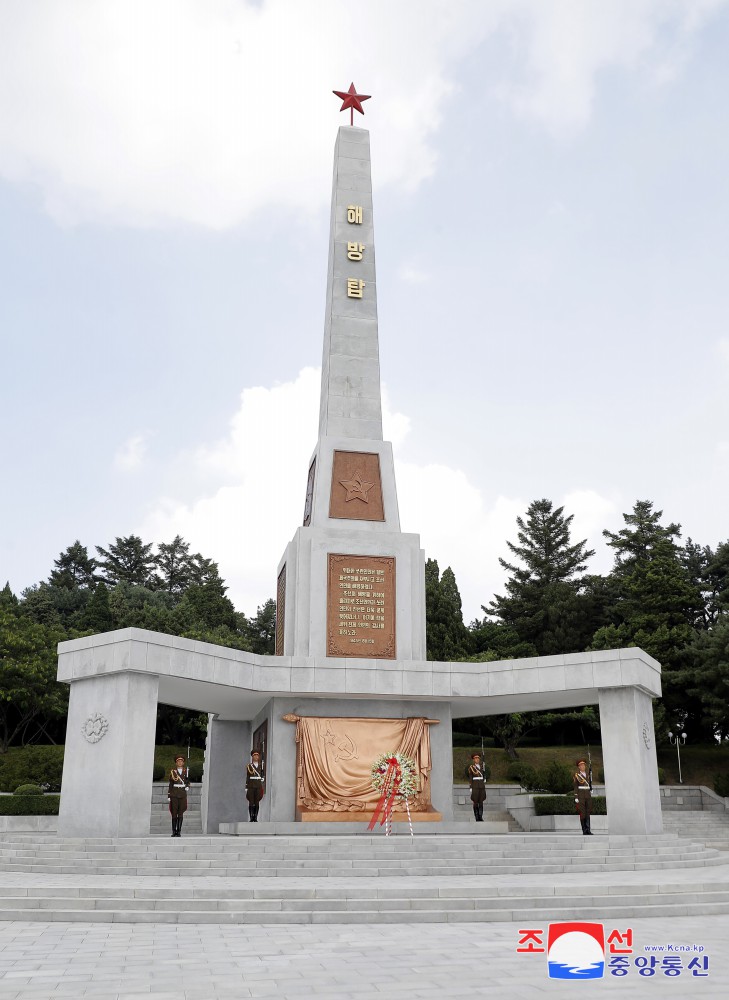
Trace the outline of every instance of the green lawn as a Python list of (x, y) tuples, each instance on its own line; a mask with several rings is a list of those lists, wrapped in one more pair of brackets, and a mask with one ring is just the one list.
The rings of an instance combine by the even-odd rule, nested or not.
[[(684, 784), (703, 785), (713, 790), (713, 776), (718, 773), (729, 774), (729, 746), (687, 746), (681, 748), (681, 769)], [(548, 764), (553, 760), (573, 766), (579, 756), (587, 755), (585, 745), (569, 747), (526, 747), (518, 749), (519, 761), (529, 764), (538, 769)], [(509, 783), (507, 772), (511, 762), (504, 750), (486, 747), (484, 751), (485, 762), (491, 769), (490, 783)], [(658, 766), (664, 770), (666, 785), (678, 784), (678, 769), (676, 748), (671, 746), (657, 750)], [(464, 772), (473, 752), (481, 752), (480, 743), (470, 748), (457, 747), (453, 751), (454, 781), (465, 782)], [(598, 745), (591, 747), (594, 780), (598, 781), (598, 773), (603, 769), (602, 748)]]
[[(688, 744), (681, 748), (681, 760), (683, 784), (702, 784), (713, 789), (713, 779), (716, 774), (729, 774), (729, 745), (715, 746), (692, 746)], [(573, 766), (578, 756), (585, 754), (586, 746), (574, 746), (540, 747), (528, 746), (518, 749), (518, 759), (538, 769), (547, 765), (553, 760)], [(511, 762), (503, 749), (486, 746), (484, 750), (485, 761), (491, 770), (490, 781), (494, 783), (509, 783), (507, 772)], [(665, 784), (678, 784), (678, 767), (675, 747), (659, 747), (657, 755), (659, 767), (665, 771)], [(472, 753), (481, 750), (480, 741), (472, 747), (457, 747), (453, 749), (453, 772), (455, 782), (465, 782), (465, 768), (470, 762)], [(174, 764), (175, 757), (180, 754), (186, 757), (187, 746), (155, 746), (154, 761), (168, 771)], [(601, 746), (595, 745), (591, 749), (594, 777), (596, 781), (603, 766)], [(192, 747), (190, 753), (190, 762), (202, 762), (204, 758), (204, 749)], [(20, 748), (11, 748), (6, 755), (0, 755), (0, 767), (11, 760)]]

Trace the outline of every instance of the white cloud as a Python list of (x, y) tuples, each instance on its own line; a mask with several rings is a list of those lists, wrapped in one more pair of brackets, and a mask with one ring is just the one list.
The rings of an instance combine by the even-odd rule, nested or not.
[(514, 48), (523, 50), (524, 78), (505, 82), (501, 88), (502, 95), (517, 112), (537, 120), (557, 132), (583, 127), (591, 117), (600, 75), (609, 69), (644, 73), (647, 84), (658, 85), (668, 83), (678, 75), (690, 52), (695, 34), (726, 0), (699, 0), (689, 3), (678, 0), (574, 0), (516, 0), (508, 9), (515, 37)]
[(418, 285), (426, 283), (429, 279), (429, 274), (425, 271), (410, 263), (403, 263), (398, 270), (398, 277), (406, 283)]
[(113, 461), (113, 468), (117, 471), (124, 473), (135, 472), (142, 464), (147, 454), (147, 433), (140, 433), (132, 436), (122, 444), (115, 454)]
[(719, 354), (723, 361), (729, 364), (729, 338), (723, 338), (719, 340), (717, 347)]
[[(302, 518), (309, 459), (316, 443), (320, 372), (308, 367), (292, 382), (273, 387), (246, 389), (224, 438), (200, 449), (189, 460), (208, 483), (204, 496), (161, 499), (138, 530), (142, 537), (165, 541), (180, 532), (195, 550), (218, 561), (236, 607), (250, 613), (274, 592), (277, 564)], [(419, 533), (427, 557), (438, 559), (441, 571), (452, 566), (462, 595), (466, 622), (481, 616), (481, 609), (503, 585), (504, 575), (497, 558), (509, 556), (505, 539), (515, 539), (517, 515), (523, 514), (528, 504), (521, 498), (500, 496), (490, 505), (462, 471), (436, 464), (421, 466), (399, 460), (396, 452), (408, 433), (409, 418), (393, 411), (383, 394), (383, 421), (386, 439), (392, 440), (396, 453), (396, 473), (402, 530)], [(595, 536), (615, 511), (615, 504), (587, 489), (564, 497), (566, 512), (575, 514), (575, 538)]]
[(724, 0), (614, 0), (610, 3), (581, 0), (460, 0), (459, 4), (432, 0), (373, 0), (365, 7), (350, 0), (320, 0), (316, 6), (296, 0), (269, 0), (261, 5), (239, 0), (106, 0), (102, 4), (83, 0), (8, 0), (0, 6), (0, 177), (40, 188), (46, 208), (60, 223), (101, 222), (145, 227), (189, 223), (220, 229), (240, 224), (260, 209), (316, 213), (328, 193), (321, 180), (328, 175), (337, 104), (330, 90), (346, 88), (351, 80), (373, 97), (360, 124), (372, 124), (376, 155), (376, 183), (412, 188), (434, 172), (437, 156), (434, 140), (464, 59), (498, 31), (497, 44), (511, 43), (514, 60), (499, 88), (515, 111), (556, 129), (583, 125), (589, 119), (600, 72), (641, 68), (664, 80), (679, 70), (695, 32)]

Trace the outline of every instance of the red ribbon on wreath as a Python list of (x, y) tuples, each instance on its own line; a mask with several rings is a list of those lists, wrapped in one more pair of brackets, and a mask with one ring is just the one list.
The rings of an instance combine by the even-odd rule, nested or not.
[(394, 801), (398, 793), (402, 778), (402, 769), (395, 756), (386, 759), (388, 766), (383, 783), (382, 793), (369, 824), (368, 830), (373, 830), (379, 818), (380, 825), (384, 824), (393, 811)]

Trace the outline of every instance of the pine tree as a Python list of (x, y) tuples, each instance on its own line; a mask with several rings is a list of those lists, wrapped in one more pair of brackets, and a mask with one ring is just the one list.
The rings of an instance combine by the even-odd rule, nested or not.
[(425, 569), (426, 597), (426, 643), (428, 659), (440, 661), (462, 660), (470, 654), (469, 634), (463, 622), (461, 598), (453, 571), (449, 566), (443, 573), (441, 578), (437, 561), (428, 558)]
[(98, 565), (95, 559), (89, 556), (86, 548), (77, 540), (60, 554), (58, 559), (54, 561), (55, 569), (51, 572), (48, 583), (52, 586), (71, 590), (81, 587), (93, 589), (96, 581), (95, 571)]
[(108, 550), (96, 545), (96, 550), (102, 558), (99, 563), (103, 573), (103, 580), (108, 585), (115, 585), (121, 582), (127, 582), (134, 585), (153, 588), (158, 579), (154, 575), (156, 560), (151, 552), (152, 544), (144, 544), (139, 536), (132, 535), (125, 537), (116, 537), (115, 543), (110, 545)]
[(661, 663), (663, 670), (663, 699), (669, 715), (686, 728), (692, 728), (694, 737), (709, 736), (703, 718), (704, 712), (700, 700), (689, 697), (684, 676), (686, 651), (695, 634), (694, 627), (702, 612), (703, 602), (698, 588), (692, 583), (685, 556), (677, 541), (680, 537), (680, 526), (676, 524), (661, 525), (662, 511), (654, 511), (652, 501), (638, 501), (630, 514), (623, 514), (626, 527), (615, 533), (604, 531), (604, 535), (615, 552), (615, 564), (611, 575), (616, 586), (617, 599), (613, 611), (616, 623), (598, 629), (592, 641), (592, 649), (606, 649), (637, 645)]
[(178, 533), (170, 544), (160, 543), (155, 560), (156, 564), (160, 571), (162, 580), (161, 588), (174, 595), (180, 595), (192, 580), (191, 558), (189, 554), (189, 545)]
[(594, 551), (586, 548), (586, 540), (573, 544), (569, 535), (573, 514), (565, 518), (563, 506), (555, 509), (549, 499), (533, 501), (526, 513), (526, 520), (517, 516), (518, 544), (506, 541), (509, 549), (522, 562), (520, 566), (500, 558), (501, 566), (511, 574), (506, 583), (507, 596), (496, 595), (492, 604), (485, 611), (513, 629), (522, 641), (533, 645), (540, 654), (573, 652), (583, 649), (591, 636), (585, 630), (585, 603), (582, 576)]
[(80, 620), (81, 628), (98, 633), (114, 630), (114, 623), (109, 604), (109, 593), (104, 583), (100, 581), (95, 589)]
[(8, 580), (5, 586), (0, 592), (0, 610), (4, 610), (17, 613), (19, 603), (18, 599), (12, 591)]

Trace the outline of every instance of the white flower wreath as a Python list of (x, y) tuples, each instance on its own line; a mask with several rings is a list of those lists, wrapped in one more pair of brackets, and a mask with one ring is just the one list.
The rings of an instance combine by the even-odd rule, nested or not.
[(410, 798), (418, 793), (418, 778), (416, 764), (412, 759), (400, 753), (391, 752), (381, 754), (373, 763), (371, 772), (373, 788), (379, 791), (383, 789), (385, 779), (393, 759), (397, 761), (400, 771), (400, 782), (396, 793), (398, 798)]

